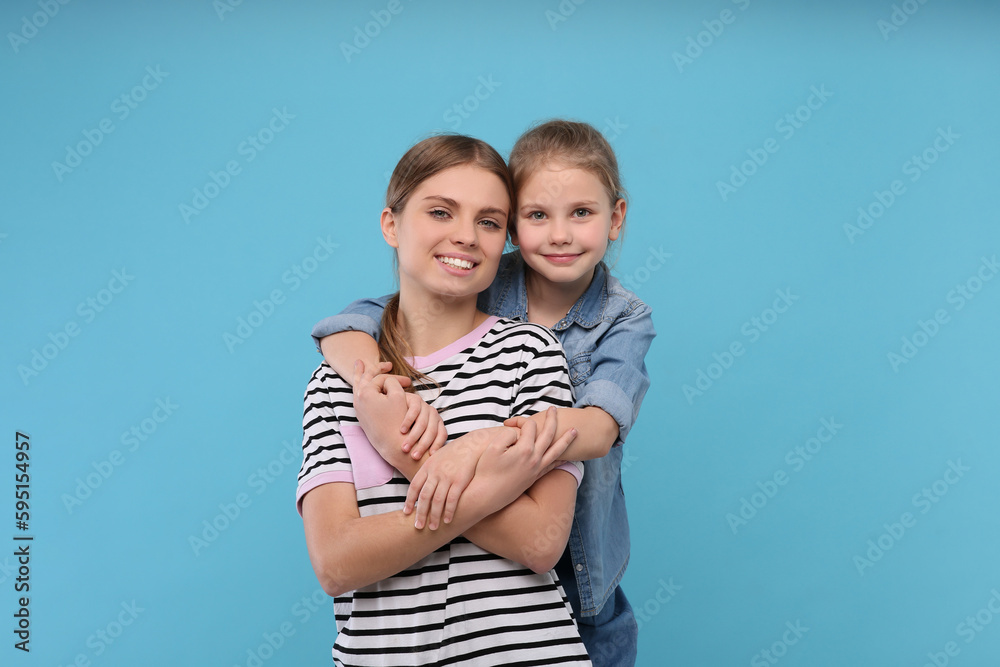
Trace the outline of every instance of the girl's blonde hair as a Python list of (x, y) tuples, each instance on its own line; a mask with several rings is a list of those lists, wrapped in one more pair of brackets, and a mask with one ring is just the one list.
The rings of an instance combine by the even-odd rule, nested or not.
[[(510, 172), (502, 157), (486, 142), (464, 135), (444, 134), (430, 137), (417, 143), (406, 152), (395, 167), (387, 188), (385, 206), (397, 215), (404, 209), (412, 193), (427, 179), (449, 168), (468, 165), (481, 168), (497, 176), (504, 185), (511, 203), (508, 215), (508, 228), (514, 216), (514, 189)], [(379, 348), (381, 361), (390, 361), (393, 366), (392, 373), (410, 377), (415, 387), (419, 383), (435, 383), (424, 374), (413, 368), (406, 359), (411, 356), (411, 349), (404, 337), (398, 319), (399, 297), (398, 291), (388, 302), (383, 312)]]
[(517, 140), (510, 154), (509, 164), (513, 179), (515, 191), (519, 191), (529, 176), (537, 169), (548, 163), (556, 163), (563, 166), (582, 169), (592, 173), (603, 183), (612, 206), (619, 198), (627, 201), (628, 197), (622, 182), (616, 157), (612, 148), (600, 131), (586, 123), (557, 119), (544, 122), (528, 130)]

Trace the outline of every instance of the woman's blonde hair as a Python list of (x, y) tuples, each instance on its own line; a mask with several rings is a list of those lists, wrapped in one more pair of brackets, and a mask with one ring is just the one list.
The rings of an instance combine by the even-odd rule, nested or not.
[[(430, 137), (417, 143), (406, 152), (395, 167), (387, 188), (385, 206), (397, 215), (404, 209), (412, 193), (427, 179), (449, 168), (468, 165), (481, 168), (497, 176), (505, 186), (510, 202), (507, 222), (509, 228), (514, 216), (514, 188), (510, 172), (502, 157), (488, 143), (465, 135), (443, 134)], [(419, 383), (435, 383), (429, 378), (412, 367), (406, 359), (412, 356), (410, 347), (403, 335), (398, 319), (399, 297), (398, 291), (388, 302), (383, 312), (379, 342), (380, 359), (393, 364), (392, 373), (410, 377), (415, 387)]]

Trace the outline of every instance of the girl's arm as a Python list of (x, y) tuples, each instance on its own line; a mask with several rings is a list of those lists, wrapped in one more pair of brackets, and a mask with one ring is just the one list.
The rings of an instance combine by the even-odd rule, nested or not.
[(320, 339), (319, 346), (325, 360), (338, 375), (345, 378), (352, 378), (355, 361), (361, 360), (366, 368), (379, 368), (380, 360), (378, 345), (376, 339), (367, 333), (359, 331), (341, 331), (341, 332), (326, 336)]
[[(636, 419), (644, 396), (649, 386), (649, 376), (644, 362), (645, 356), (656, 333), (652, 323), (651, 308), (629, 292), (625, 307), (600, 339), (590, 357), (590, 372), (577, 387), (573, 408), (558, 409), (558, 426), (560, 433), (566, 428), (576, 428), (580, 434), (567, 450), (565, 457), (571, 460), (592, 460), (606, 455), (611, 448), (622, 444)], [(618, 290), (625, 291), (618, 285), (608, 285)], [(541, 418), (536, 414), (532, 418), (536, 420)]]
[[(381, 364), (377, 340), (380, 330), (380, 322), (384, 308), (392, 295), (387, 295), (374, 299), (363, 299), (352, 302), (339, 314), (323, 319), (313, 326), (312, 336), (327, 363), (341, 377), (351, 382), (357, 361), (361, 361), (364, 368), (389, 371)], [(413, 451), (414, 458), (420, 458), (425, 451), (438, 449), (445, 441), (448, 435), (438, 414), (416, 395), (411, 395), (408, 404), (408, 409), (399, 426), (400, 443), (404, 452)], [(408, 387), (409, 379), (399, 378)]]
[[(612, 416), (598, 406), (587, 406), (582, 408), (561, 408), (556, 411), (557, 419), (557, 431), (562, 432), (568, 429), (575, 429), (579, 434), (565, 453), (566, 459), (582, 461), (600, 458), (607, 454), (618, 439), (619, 433), (619, 425)], [(529, 418), (540, 425), (544, 415), (536, 414)], [(517, 417), (504, 423), (508, 425), (516, 425)]]
[(312, 335), (317, 347), (323, 354), (327, 362), (340, 377), (347, 379), (352, 378), (354, 361), (361, 359), (368, 368), (378, 368), (379, 356), (377, 341), (380, 330), (380, 322), (385, 305), (391, 297), (387, 295), (376, 299), (361, 299), (353, 302), (337, 315), (325, 318), (314, 325)]

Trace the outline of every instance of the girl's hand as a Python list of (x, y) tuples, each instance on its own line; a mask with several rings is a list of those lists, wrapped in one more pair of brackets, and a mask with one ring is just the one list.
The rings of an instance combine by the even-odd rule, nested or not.
[(442, 520), (446, 525), (453, 520), (459, 499), (473, 478), (481, 453), (496, 440), (505, 447), (515, 443), (517, 436), (517, 429), (497, 427), (489, 429), (476, 430), (461, 437), (425, 461), (411, 481), (403, 510), (404, 514), (411, 514), (416, 508), (415, 527), (420, 529), (426, 526), (433, 530), (437, 529)]
[(400, 430), (404, 437), (402, 451), (409, 454), (415, 460), (421, 459), (425, 452), (435, 453), (447, 441), (447, 433), (443, 420), (438, 412), (415, 393), (406, 393), (407, 409)]

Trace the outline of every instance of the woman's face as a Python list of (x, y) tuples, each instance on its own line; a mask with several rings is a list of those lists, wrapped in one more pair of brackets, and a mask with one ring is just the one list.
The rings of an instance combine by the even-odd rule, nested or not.
[(382, 211), (382, 230), (386, 241), (397, 250), (400, 276), (401, 295), (418, 290), (433, 296), (465, 297), (477, 294), (487, 288), (494, 279), (506, 239), (506, 224), (511, 204), (504, 184), (498, 176), (482, 168), (470, 165), (463, 165), (447, 169), (425, 180), (414, 190), (403, 209), (397, 215), (387, 208)]

